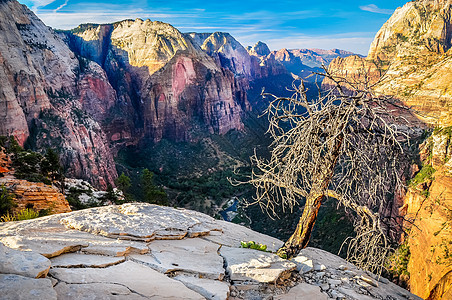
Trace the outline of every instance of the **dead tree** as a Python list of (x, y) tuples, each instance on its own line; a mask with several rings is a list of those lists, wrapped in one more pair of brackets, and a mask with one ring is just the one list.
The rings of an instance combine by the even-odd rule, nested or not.
[(379, 217), (379, 212), (403, 185), (400, 171), (404, 153), (404, 146), (408, 139), (404, 117), (397, 116), (401, 108), (395, 100), (384, 96), (375, 96), (367, 85), (347, 82), (343, 78), (335, 77), (325, 71), (324, 75), (337, 84), (332, 88), (319, 94), (318, 98), (314, 100), (307, 99), (305, 85), (294, 86), (294, 95), (288, 99), (265, 94), (273, 98), (267, 110), (269, 125), (268, 132), (274, 140), (271, 146), (271, 158), (267, 160), (254, 155), (251, 159), (255, 167), (249, 182), (256, 188), (256, 196), (251, 204), (258, 204), (270, 214), (275, 214), (278, 206), (284, 211), (291, 210), (305, 198), (305, 203), (302, 215), (293, 234), (277, 252), (282, 258), (291, 258), (307, 245), (323, 199), (327, 196), (334, 197), (342, 205), (356, 216), (356, 235), (349, 243), (347, 258), (359, 266), (379, 273), (390, 248), (385, 228)]

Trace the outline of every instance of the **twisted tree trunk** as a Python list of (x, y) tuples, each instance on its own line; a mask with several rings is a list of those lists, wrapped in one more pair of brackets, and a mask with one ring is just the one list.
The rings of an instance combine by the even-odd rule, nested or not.
[(302, 249), (306, 247), (310, 239), (311, 233), (317, 219), (318, 213), (323, 199), (327, 191), (328, 186), (334, 174), (334, 169), (340, 154), (340, 149), (344, 138), (342, 133), (335, 138), (333, 151), (328, 156), (325, 160), (326, 162), (326, 168), (318, 175), (318, 179), (312, 187), (310, 192), (306, 198), (306, 202), (304, 207), (302, 216), (300, 218), (295, 231), (280, 249), (278, 249), (277, 253), (280, 257), (289, 259), (297, 255)]

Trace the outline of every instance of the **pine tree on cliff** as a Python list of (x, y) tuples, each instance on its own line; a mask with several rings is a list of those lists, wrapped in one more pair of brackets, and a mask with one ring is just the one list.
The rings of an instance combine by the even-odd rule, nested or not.
[(256, 154), (251, 157), (255, 167), (249, 182), (256, 187), (256, 196), (251, 204), (259, 204), (263, 210), (275, 216), (278, 206), (284, 212), (305, 201), (304, 208), (294, 233), (277, 252), (282, 258), (290, 258), (297, 255), (299, 251), (307, 246), (324, 197), (333, 197), (347, 210), (351, 210), (356, 217), (355, 226), (356, 236), (348, 241), (348, 259), (361, 267), (373, 271), (380, 272), (391, 247), (390, 238), (395, 235), (393, 226), (379, 217), (379, 213), (394, 199), (395, 195), (403, 186), (401, 170), (403, 169), (401, 156), (405, 155), (408, 138), (407, 132), (401, 130), (404, 119), (390, 112), (396, 108), (401, 109), (395, 100), (382, 96), (376, 97), (367, 85), (348, 82), (347, 91), (343, 90), (344, 79), (324, 74), (337, 85), (320, 95), (314, 100), (308, 100), (303, 83), (298, 87), (294, 85), (294, 95), (289, 98), (281, 98), (265, 93), (273, 99), (266, 111), (269, 121), (268, 132), (274, 140), (271, 146), (271, 159), (258, 158)]

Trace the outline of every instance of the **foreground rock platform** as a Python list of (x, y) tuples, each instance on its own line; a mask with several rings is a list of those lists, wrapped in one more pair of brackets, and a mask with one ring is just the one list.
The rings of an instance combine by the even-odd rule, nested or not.
[(240, 248), (240, 240), (252, 240), (267, 245), (272, 252), (282, 245), (281, 241), (235, 224), (217, 220), (198, 212), (140, 203), (100, 207), (24, 221), (0, 223), (0, 289), (5, 299), (230, 299), (363, 299), (421, 299), (384, 279), (379, 279), (334, 255), (319, 249), (307, 248), (291, 261), (281, 259), (273, 253)]

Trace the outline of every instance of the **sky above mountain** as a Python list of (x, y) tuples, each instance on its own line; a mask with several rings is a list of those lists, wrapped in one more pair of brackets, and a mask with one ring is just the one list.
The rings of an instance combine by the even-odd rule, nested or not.
[(338, 48), (365, 55), (376, 33), (397, 7), (402, 6), (408, 1), (392, 0), (372, 0), (368, 1), (356, 0), (325, 0), (321, 1), (289, 0), (272, 1), (266, 0), (231, 0), (217, 1), (195, 0), (157, 0), (153, 1), (107, 0), (92, 1), (78, 0), (19, 0), (19, 2), (28, 6), (49, 26), (60, 29), (71, 29), (82, 23), (106, 23), (136, 18), (156, 20), (169, 23), (183, 32), (209, 32), (222, 31), (230, 33), (245, 46), (254, 44), (258, 41), (263, 41), (273, 50), (284, 48), (318, 48), (327, 49)]

